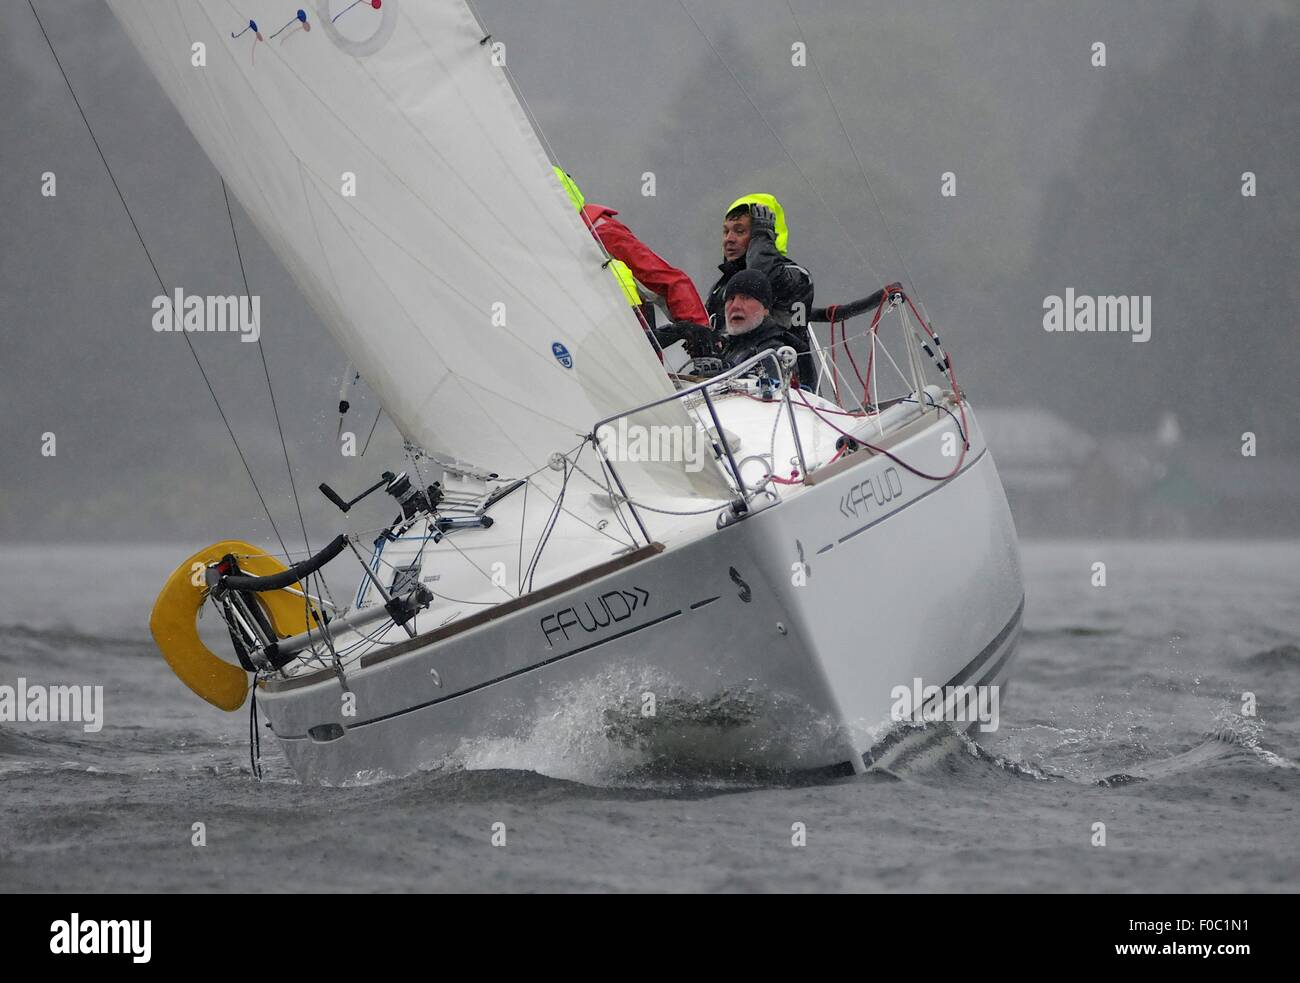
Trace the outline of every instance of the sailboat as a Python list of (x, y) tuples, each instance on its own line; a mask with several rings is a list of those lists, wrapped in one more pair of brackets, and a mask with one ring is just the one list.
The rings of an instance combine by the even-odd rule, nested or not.
[[(718, 766), (862, 772), (893, 722), (898, 687), (1001, 687), (1009, 678), (1025, 600), (1015, 530), (993, 459), (946, 352), (902, 285), (886, 284), (851, 303), (810, 311), (811, 321), (831, 324), (831, 344), (814, 346), (824, 372), (820, 392), (796, 384), (793, 349), (769, 350), (723, 372), (704, 365), (668, 373), (607, 270), (609, 260), (555, 180), (553, 161), (478, 16), (463, 0), (320, 0), (296, 10), (274, 0), (185, 0), (167, 5), (108, 0), (125, 31), (225, 181), (413, 450), (408, 468), (385, 471), (368, 489), (320, 489), (340, 510), (340, 534), (323, 549), (297, 562), (236, 539), (213, 543), (182, 562), (157, 597), (150, 628), (171, 669), (202, 699), (231, 712), (253, 701), (301, 781), (339, 784), (410, 773), (453, 760), (468, 741), (518, 736), (579, 704), (603, 721), (604, 736), (658, 755)], [(869, 382), (851, 400), (839, 382), (849, 320), (871, 321), (859, 340), (893, 362), (904, 391), (882, 399)], [(213, 653), (195, 627), (200, 609), (218, 611), (239, 664)], [(397, 517), (379, 529), (352, 528), (355, 505), (389, 496)], [(352, 564), (357, 590), (335, 599), (323, 574)], [(887, 354), (884, 329), (901, 326), (902, 365)]]

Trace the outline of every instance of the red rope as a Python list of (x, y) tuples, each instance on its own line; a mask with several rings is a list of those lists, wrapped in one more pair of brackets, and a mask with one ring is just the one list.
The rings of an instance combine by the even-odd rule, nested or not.
[[(945, 351), (946, 371), (953, 393), (956, 398), (961, 420), (962, 435), (970, 433), (965, 412), (964, 401), (961, 397), (956, 381), (951, 354)], [(910, 296), (904, 294), (905, 300), (916, 318), (928, 336), (934, 341), (935, 333), (917, 310)], [(966, 441), (963, 447), (963, 458), (969, 445)], [(922, 395), (918, 393), (918, 400)], [(936, 341), (936, 350), (939, 347)]]
[[(847, 416), (859, 419), (863, 419), (876, 414), (842, 410), (822, 410), (832, 415), (838, 415)], [(777, 400), (764, 399), (749, 393), (736, 393), (755, 402), (775, 404)]]
[[(850, 416), (859, 419), (866, 419), (863, 414), (844, 411), (821, 410), (809, 403), (802, 390), (795, 390), (803, 406), (833, 430), (860, 446), (889, 458), (910, 472), (928, 480), (941, 481), (951, 477), (960, 470), (970, 445), (963, 436), (968, 432), (964, 410), (961, 403), (958, 404), (961, 416), (963, 441), (962, 450), (953, 469), (945, 475), (932, 475), (915, 468), (885, 449), (869, 443), (859, 436), (846, 432), (827, 419), (823, 414)], [(803, 480), (798, 477), (798, 469), (792, 469), (790, 479), (785, 479), (772, 475), (768, 475), (773, 482), (786, 485), (800, 484)], [(841, 448), (825, 464), (829, 464), (840, 458), (849, 448), (845, 446)], [(745, 393), (741, 393), (746, 398), (760, 402), (773, 402)]]
[(878, 327), (883, 313), (884, 297), (875, 312), (868, 332), (871, 344), (868, 361), (866, 379), (863, 385), (863, 396), (862, 401), (862, 406), (873, 405), (870, 393), (870, 385), (874, 368), (875, 339), (878, 332)]
[[(831, 326), (831, 339), (833, 376), (832, 380), (838, 411), (820, 410), (809, 402), (801, 389), (794, 390), (804, 406), (830, 428), (858, 445), (891, 460), (908, 471), (926, 480), (945, 481), (960, 471), (970, 446), (966, 435), (969, 431), (964, 402), (957, 385), (951, 354), (945, 351), (946, 367), (945, 371), (957, 402), (962, 440), (962, 449), (952, 470), (943, 475), (932, 475), (914, 467), (884, 448), (869, 443), (860, 437), (844, 431), (825, 417), (823, 413), (861, 418), (871, 415), (844, 411), (838, 384), (838, 367), (836, 359), (836, 324), (839, 304), (828, 307), (828, 316)], [(862, 405), (870, 405), (870, 393), (869, 386), (874, 366), (875, 337), (890, 290), (886, 287), (874, 314), (867, 335), (872, 341), (865, 380), (859, 370), (848, 343), (847, 318), (840, 322), (841, 334), (845, 349), (858, 380), (863, 387)], [(921, 315), (910, 297), (903, 293), (904, 298), (916, 319), (931, 340), (935, 340), (935, 333)], [(790, 479), (770, 475), (770, 481), (784, 485), (803, 483), (797, 469), (792, 469)], [(827, 464), (839, 459), (847, 450), (847, 446), (839, 449)], [(924, 408), (925, 392), (918, 392), (917, 402)], [(745, 397), (761, 402), (768, 402), (745, 392)]]
[[(848, 342), (847, 329), (847, 320), (843, 329), (844, 342), (845, 349), (858, 381), (865, 388), (865, 383), (858, 367), (850, 346)], [(867, 402), (864, 397), (863, 403)], [(874, 328), (874, 322), (872, 327)]]
[[(875, 338), (888, 294), (887, 288), (882, 294), (882, 298), (877, 307), (867, 333), (873, 342), (869, 354), (866, 377), (864, 378), (849, 344), (847, 329), (848, 322), (847, 318), (839, 322), (841, 340), (858, 382), (863, 388), (863, 396), (860, 401), (863, 406), (870, 405), (870, 382), (872, 375), (874, 362)], [(835, 403), (843, 409), (843, 402), (838, 384), (838, 372), (836, 334), (837, 314), (840, 305), (831, 305), (827, 310), (831, 326), (832, 369)]]
[[(969, 447), (968, 441), (963, 440), (962, 450), (953, 469), (945, 475), (932, 475), (915, 468), (887, 450), (867, 442), (858, 436), (847, 433), (825, 418), (817, 408), (811, 405), (801, 391), (798, 394), (803, 404), (828, 426), (832, 429), (863, 447), (888, 458), (910, 472), (928, 480), (943, 481), (955, 475), (961, 468)], [(965, 416), (963, 410), (963, 433), (965, 433)]]

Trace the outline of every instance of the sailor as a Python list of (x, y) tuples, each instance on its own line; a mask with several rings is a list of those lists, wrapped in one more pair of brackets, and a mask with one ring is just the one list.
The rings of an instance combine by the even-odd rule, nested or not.
[(604, 205), (588, 203), (571, 176), (561, 168), (555, 166), (554, 170), (570, 199), (588, 227), (612, 259), (609, 265), (631, 305), (640, 308), (651, 326), (655, 323), (642, 294), (650, 294), (650, 302), (663, 304), (671, 321), (708, 324), (708, 314), (692, 281), (683, 271), (671, 265), (637, 238), (627, 226), (615, 218), (619, 212)]
[(671, 320), (702, 324), (708, 324), (708, 315), (694, 284), (683, 271), (669, 264), (637, 238), (626, 225), (614, 218), (618, 212), (604, 205), (588, 204), (581, 209), (583, 218), (611, 256), (629, 269), (637, 283), (662, 301)]
[(817, 377), (807, 324), (813, 306), (814, 286), (810, 272), (789, 258), (787, 252), (789, 233), (782, 205), (771, 194), (748, 194), (734, 201), (725, 212), (722, 241), (723, 261), (718, 268), (722, 274), (710, 292), (707, 308), (713, 326), (718, 330), (728, 326), (724, 319), (725, 291), (732, 278), (742, 270), (758, 271), (768, 279), (771, 290), (770, 314), (773, 320), (799, 339), (796, 349), (800, 354), (798, 363), (799, 375), (807, 387), (815, 389)]
[[(661, 352), (677, 341), (682, 341), (688, 355), (694, 358), (714, 356), (721, 341), (710, 328), (708, 314), (692, 281), (683, 271), (669, 264), (637, 238), (628, 227), (614, 218), (618, 212), (600, 204), (587, 204), (580, 210), (583, 218), (614, 261), (634, 278), (634, 289), (639, 287), (654, 295), (654, 300), (641, 308), (647, 324), (654, 335)], [(655, 301), (665, 305), (671, 324), (656, 327), (652, 305)]]
[(733, 368), (761, 351), (789, 346), (799, 353), (804, 344), (791, 328), (784, 326), (772, 316), (773, 295), (768, 278), (756, 270), (741, 270), (732, 275), (723, 292), (723, 301), (725, 341), (721, 356), (725, 368)]

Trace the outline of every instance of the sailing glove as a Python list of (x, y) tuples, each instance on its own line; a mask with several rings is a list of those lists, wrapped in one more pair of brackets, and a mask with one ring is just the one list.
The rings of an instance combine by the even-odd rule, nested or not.
[(687, 352), (692, 358), (703, 357), (713, 354), (718, 339), (714, 331), (705, 326), (686, 321), (677, 321), (663, 327), (654, 329), (654, 333), (661, 347), (665, 348), (678, 341), (683, 341)]
[(750, 203), (751, 234), (764, 234), (775, 241), (775, 215), (772, 209), (760, 204)]

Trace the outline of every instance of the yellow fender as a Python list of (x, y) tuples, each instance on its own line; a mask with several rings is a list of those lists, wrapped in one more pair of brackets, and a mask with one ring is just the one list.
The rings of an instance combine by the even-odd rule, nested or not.
[[(223, 541), (208, 546), (191, 556), (170, 575), (156, 601), (150, 619), (150, 629), (156, 645), (177, 677), (198, 696), (223, 710), (235, 711), (243, 705), (249, 689), (248, 675), (243, 668), (225, 661), (212, 652), (199, 638), (196, 615), (208, 596), (202, 569), (229, 553), (237, 557), (241, 571), (253, 576), (267, 576), (287, 569), (282, 563), (243, 541)], [(302, 597), (280, 590), (260, 594), (259, 599), (280, 638), (304, 632), (308, 627), (306, 603)], [(303, 591), (301, 584), (294, 584), (294, 590)]]

